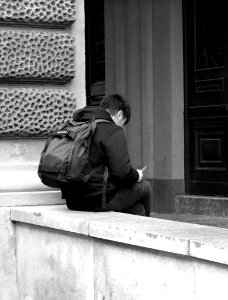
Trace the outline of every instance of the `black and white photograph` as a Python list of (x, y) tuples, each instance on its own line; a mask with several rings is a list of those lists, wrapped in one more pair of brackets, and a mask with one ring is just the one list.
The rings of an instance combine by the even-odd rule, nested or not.
[(227, 300), (228, 266), (228, 31), (227, 0), (0, 0), (0, 300)]

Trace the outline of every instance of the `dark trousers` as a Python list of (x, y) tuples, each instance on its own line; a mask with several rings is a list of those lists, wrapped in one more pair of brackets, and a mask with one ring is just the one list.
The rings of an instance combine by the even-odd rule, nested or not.
[(142, 182), (136, 183), (130, 187), (127, 187), (119, 190), (115, 196), (112, 201), (107, 204), (106, 210), (111, 211), (122, 212), (137, 215), (146, 216), (150, 216), (151, 205), (152, 199), (152, 195), (151, 186), (149, 182), (145, 180), (140, 181)]

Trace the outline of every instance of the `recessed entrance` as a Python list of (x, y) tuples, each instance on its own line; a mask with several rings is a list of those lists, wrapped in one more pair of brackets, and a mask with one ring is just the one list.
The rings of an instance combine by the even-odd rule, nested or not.
[(188, 194), (211, 195), (228, 196), (228, 79), (228, 67), (227, 63), (228, 59), (228, 28), (227, 19), (225, 15), (225, 1), (199, 0), (189, 1), (185, 0), (184, 5), (185, 29), (185, 85), (186, 91), (185, 116), (186, 132), (185, 130), (186, 142), (186, 185)]

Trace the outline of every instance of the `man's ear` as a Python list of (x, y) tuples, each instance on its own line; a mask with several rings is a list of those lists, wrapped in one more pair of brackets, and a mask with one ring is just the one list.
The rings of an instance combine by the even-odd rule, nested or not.
[(118, 117), (123, 117), (123, 111), (121, 110), (119, 110), (117, 114)]

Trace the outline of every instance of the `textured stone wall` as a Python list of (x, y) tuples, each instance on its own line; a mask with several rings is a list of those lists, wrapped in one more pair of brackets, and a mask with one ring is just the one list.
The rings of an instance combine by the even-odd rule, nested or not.
[(74, 57), (74, 39), (68, 34), (57, 34), (41, 32), (30, 32), (4, 31), (0, 33), (0, 81), (7, 80), (22, 80), (26, 81), (43, 80), (41, 81), (56, 80), (67, 81), (74, 77), (75, 70)]
[[(76, 0), (2, 0), (0, 3), (0, 21), (1, 25), (0, 34), (0, 137), (11, 137), (9, 136), (22, 137), (29, 136), (36, 137), (49, 135), (55, 128), (60, 126), (66, 121), (72, 118), (73, 111), (76, 109), (76, 97), (71, 91), (71, 81), (75, 76), (76, 56), (75, 50), (76, 40), (75, 36), (72, 32), (72, 24), (76, 19)], [(35, 25), (36, 29), (31, 30), (30, 25)], [(16, 27), (13, 25), (21, 25)]]
[(43, 24), (58, 24), (58, 25), (71, 23), (75, 21), (76, 9), (75, 4), (75, 0), (0, 0), (0, 22), (13, 23), (32, 23), (40, 25)]
[(49, 135), (54, 129), (59, 127), (64, 123), (72, 118), (73, 111), (76, 109), (76, 100), (73, 94), (68, 91), (55, 89), (46, 89), (44, 90), (36, 89), (16, 88), (12, 89), (6, 88), (0, 88), (0, 95), (1, 115), (0, 124), (0, 136), (26, 136)]

